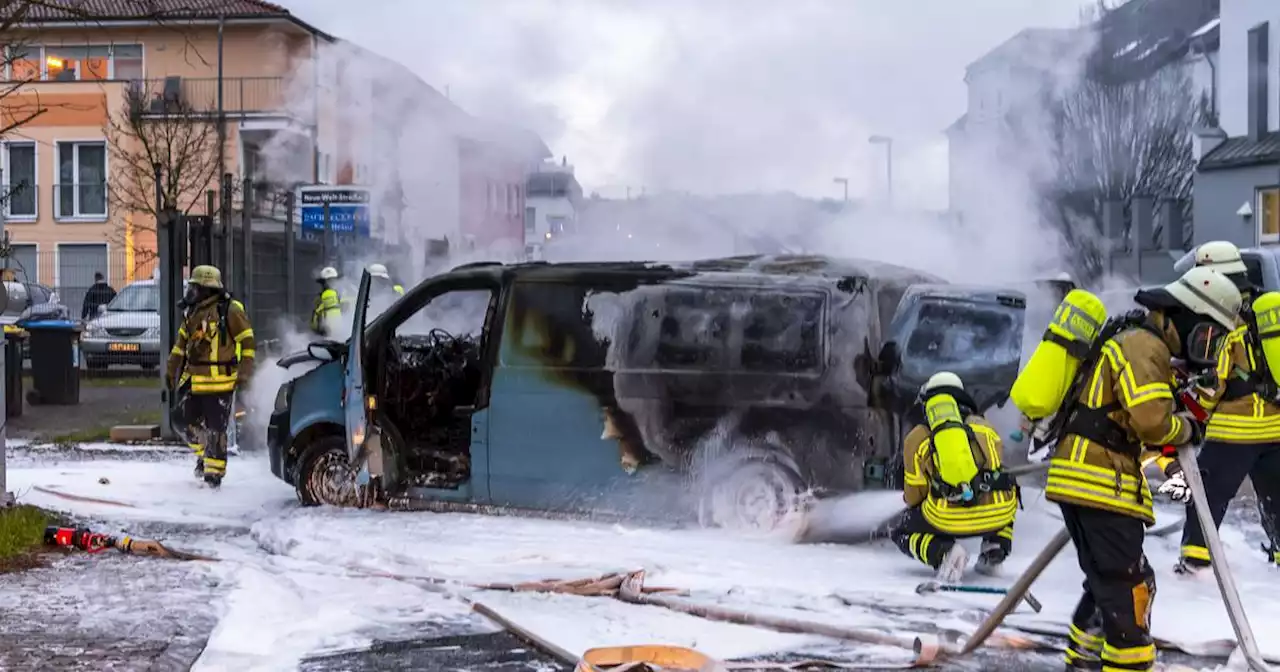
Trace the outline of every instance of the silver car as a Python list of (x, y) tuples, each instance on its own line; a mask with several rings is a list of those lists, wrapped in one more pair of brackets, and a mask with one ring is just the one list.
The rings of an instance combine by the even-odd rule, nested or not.
[(81, 348), (86, 367), (90, 369), (104, 369), (112, 365), (131, 365), (151, 369), (157, 368), (162, 362), (160, 336), (159, 287), (156, 281), (148, 279), (135, 282), (124, 287), (113, 300), (101, 307), (99, 316), (88, 322), (82, 335)]

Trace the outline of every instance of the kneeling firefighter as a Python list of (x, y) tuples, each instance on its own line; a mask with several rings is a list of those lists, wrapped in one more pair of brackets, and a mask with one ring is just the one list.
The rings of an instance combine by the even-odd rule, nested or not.
[[(1201, 477), (1214, 524), (1218, 527), (1247, 474), (1256, 492), (1263, 527), (1270, 540), (1264, 547), (1269, 563), (1280, 564), (1280, 540), (1277, 534), (1277, 509), (1280, 505), (1280, 369), (1269, 366), (1272, 361), (1280, 368), (1280, 292), (1260, 294), (1248, 279), (1247, 269), (1236, 246), (1223, 240), (1201, 244), (1194, 253), (1195, 265), (1214, 269), (1230, 278), (1242, 292), (1241, 325), (1227, 336), (1217, 359), (1216, 386), (1198, 400), (1210, 414), (1199, 459)], [(1180, 560), (1174, 571), (1188, 575), (1209, 567), (1211, 558), (1181, 467), (1176, 467), (1158, 491), (1188, 505), (1182, 537)]]
[(225, 474), (228, 424), (231, 419), (233, 401), (236, 390), (250, 381), (256, 356), (254, 333), (243, 307), (224, 290), (220, 272), (216, 267), (202, 265), (193, 269), (184, 302), (189, 308), (180, 328), (166, 368), (166, 383), (171, 389), (180, 376), (190, 384), (190, 396), (186, 401), (189, 430), (196, 438), (199, 449), (197, 467), (206, 483), (213, 487), (219, 487)]
[(925, 383), (911, 413), (916, 423), (904, 440), (904, 501), (910, 509), (891, 533), (895, 544), (906, 554), (936, 569), (939, 582), (953, 583), (959, 580), (968, 562), (967, 550), (955, 541), (959, 538), (981, 536), (983, 541), (976, 571), (991, 575), (1010, 553), (1018, 499), (1014, 479), (1001, 471), (1002, 443), (997, 432), (978, 414), (976, 405), (965, 391), (961, 380), (955, 373), (938, 372)]
[[(1045, 491), (1046, 499), (1058, 503), (1085, 577), (1084, 592), (1073, 614), (1066, 660), (1072, 670), (1152, 670), (1155, 662), (1155, 648), (1150, 635), (1150, 614), (1156, 588), (1153, 572), (1143, 552), (1145, 527), (1155, 523), (1150, 490), (1141, 469), (1144, 446), (1179, 446), (1200, 441), (1204, 431), (1189, 412), (1179, 412), (1174, 399), (1172, 357), (1203, 364), (1198, 352), (1235, 327), (1241, 296), (1232, 281), (1208, 268), (1195, 268), (1164, 288), (1138, 291), (1134, 301), (1148, 311), (1137, 310), (1103, 324), (1084, 297), (1101, 306), (1095, 296), (1077, 289), (1067, 296), (1040, 346), (1049, 352), (1054, 344), (1077, 364), (1069, 386), (1044, 374), (1036, 376), (1044, 387), (1066, 391), (1061, 408), (1052, 410), (1056, 420), (1048, 437), (1054, 446)], [(1036, 381), (1023, 381), (1033, 367), (1030, 359), (1018, 382), (1034, 386)], [(1014, 398), (1026, 414), (1026, 402)]]

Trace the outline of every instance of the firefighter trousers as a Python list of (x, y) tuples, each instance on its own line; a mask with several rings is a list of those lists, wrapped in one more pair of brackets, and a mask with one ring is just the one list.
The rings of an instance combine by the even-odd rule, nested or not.
[[(967, 537), (945, 533), (939, 530), (926, 519), (921, 508), (917, 506), (904, 513), (903, 517), (895, 525), (890, 534), (894, 542), (903, 553), (935, 569), (939, 567), (944, 557), (958, 539)], [(1013, 530), (1011, 525), (998, 531), (976, 536), (982, 536), (985, 545), (994, 543), (999, 550), (997, 562), (1001, 561), (1011, 553)]]
[[(1280, 564), (1280, 541), (1277, 537), (1277, 509), (1280, 505), (1280, 443), (1241, 444), (1207, 441), (1199, 452), (1198, 461), (1209, 507), (1215, 527), (1220, 526), (1231, 501), (1237, 494), (1246, 476), (1250, 478), (1257, 497), (1262, 525), (1268, 536), (1271, 547), (1272, 561)], [(1181, 555), (1186, 564), (1202, 567), (1210, 565), (1209, 551), (1192, 501), (1187, 506), (1182, 538)]]
[(1150, 616), (1156, 589), (1154, 573), (1142, 551), (1146, 525), (1140, 519), (1112, 512), (1062, 503), (1061, 507), (1064, 522), (1077, 551), (1079, 564), (1085, 576), (1083, 594), (1072, 616), (1066, 662), (1073, 669), (1102, 670), (1109, 672), (1127, 670), (1153, 670), (1156, 650), (1150, 634)]
[(233, 397), (232, 391), (227, 393), (199, 394), (193, 393), (186, 402), (187, 420), (191, 435), (199, 442), (191, 446), (202, 461), (205, 475), (220, 477), (225, 474), (227, 453), (227, 431), (231, 416)]

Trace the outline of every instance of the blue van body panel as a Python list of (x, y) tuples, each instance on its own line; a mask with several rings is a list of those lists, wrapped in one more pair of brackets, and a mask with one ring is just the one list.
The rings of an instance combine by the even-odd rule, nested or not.
[(550, 379), (546, 370), (500, 365), (495, 371), (491, 395), (490, 487), (494, 503), (506, 506), (567, 511), (588, 509), (606, 511), (623, 504), (625, 492), (639, 480), (623, 471), (619, 441), (602, 437), (605, 427), (604, 414), (597, 399), (587, 391), (573, 388)]
[(344, 369), (342, 363), (337, 361), (329, 361), (291, 382), (293, 386), (289, 427), (291, 437), (296, 437), (309, 427), (321, 423), (330, 423), (341, 427), (346, 425), (341, 400), (344, 387)]

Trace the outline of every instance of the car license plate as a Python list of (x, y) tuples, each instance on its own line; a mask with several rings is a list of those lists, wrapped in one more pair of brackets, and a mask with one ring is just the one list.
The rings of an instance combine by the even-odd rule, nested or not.
[(140, 344), (134, 343), (109, 343), (107, 349), (111, 352), (140, 352)]

